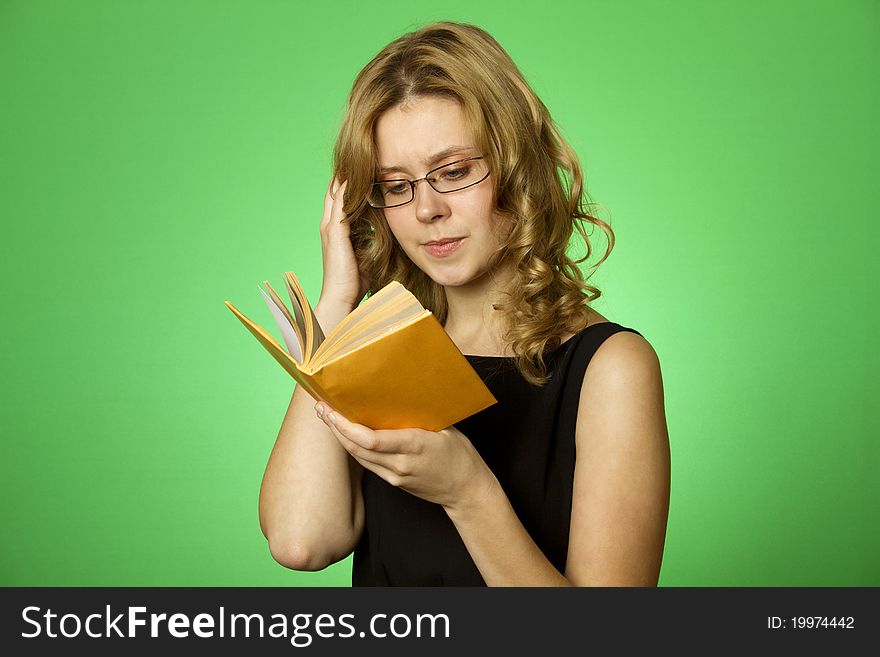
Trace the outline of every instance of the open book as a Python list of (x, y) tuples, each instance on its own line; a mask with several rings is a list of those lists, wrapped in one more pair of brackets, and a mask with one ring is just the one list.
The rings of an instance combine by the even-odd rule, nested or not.
[(325, 337), (301, 286), (292, 272), (286, 272), (284, 281), (292, 306), (292, 313), (268, 282), (264, 281), (268, 294), (259, 288), (275, 320), (287, 349), (283, 349), (269, 333), (246, 317), (229, 301), (224, 302), (257, 339), (298, 383), (315, 399), (324, 401), (354, 422), (376, 429), (420, 428), (436, 432), (494, 404), (496, 400), (434, 316), (400, 283), (393, 281), (371, 296), (348, 315)]

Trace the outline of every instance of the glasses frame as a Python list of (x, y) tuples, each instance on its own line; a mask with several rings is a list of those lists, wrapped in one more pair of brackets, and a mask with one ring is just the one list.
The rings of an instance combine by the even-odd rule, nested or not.
[(378, 207), (372, 204), (369, 197), (366, 199), (369, 206), (378, 209), (386, 209), (399, 207), (412, 202), (415, 198), (415, 188), (418, 183), (425, 181), (438, 193), (444, 194), (457, 192), (466, 189), (482, 182), (488, 177), (491, 172), (488, 168), (486, 174), (479, 180), (457, 189), (444, 191), (436, 189), (430, 179), (431, 174), (447, 167), (464, 162), (475, 160), (482, 160), (485, 156), (475, 156), (447, 163), (428, 171), (424, 177), (416, 180), (410, 180), (405, 178), (384, 180), (373, 183), (372, 187), (383, 183), (398, 182), (405, 182), (410, 185), (411, 193), (411, 198), (404, 202), (389, 206), (382, 205)]

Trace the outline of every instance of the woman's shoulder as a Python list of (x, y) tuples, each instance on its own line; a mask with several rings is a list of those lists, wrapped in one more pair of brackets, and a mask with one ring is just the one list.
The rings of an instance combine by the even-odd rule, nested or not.
[[(561, 345), (563, 346), (570, 341), (590, 334), (594, 334), (604, 326), (609, 328), (621, 330), (612, 331), (613, 335), (604, 340), (606, 341), (619, 333), (625, 333), (645, 340), (636, 330), (619, 324), (611, 319), (594, 310), (590, 309), (590, 314), (587, 324), (583, 328), (576, 332), (566, 332), (561, 337)], [(627, 339), (615, 341), (624, 343)]]
[(594, 310), (590, 308), (590, 315), (586, 326), (578, 332), (566, 332), (561, 337), (561, 345), (564, 345), (572, 339), (579, 335), (583, 334), (592, 327), (597, 324), (612, 323), (608, 318)]
[[(605, 352), (631, 347), (634, 342), (641, 341), (646, 345), (650, 346), (640, 334), (618, 324), (595, 310), (591, 309), (586, 326), (577, 331), (568, 331), (561, 334), (559, 346), (551, 354), (562, 353), (577, 346), (578, 342), (592, 336), (601, 335), (602, 326), (619, 327), (623, 329), (604, 339), (601, 345)], [(467, 343), (460, 343), (454, 340), (463, 354), (472, 359), (515, 360), (509, 352), (509, 348), (504, 348), (504, 354), (482, 355), (487, 351), (503, 351), (498, 348), (494, 348), (487, 343), (483, 346)], [(605, 347), (605, 343), (616, 345), (611, 348)], [(620, 335), (633, 337), (616, 337)]]
[[(623, 371), (634, 368), (651, 368), (657, 360), (657, 355), (649, 341), (636, 330), (622, 325), (591, 309), (591, 314), (588, 324), (578, 332), (565, 334), (562, 338), (562, 347), (569, 341), (587, 340), (595, 336), (596, 342), (591, 341), (588, 351), (589, 370), (595, 373), (601, 370), (603, 376), (607, 376), (614, 372)], [(603, 326), (610, 330), (602, 331)], [(574, 341), (569, 346), (576, 346)]]
[[(651, 343), (635, 329), (621, 325), (596, 312), (590, 323), (578, 334), (571, 335), (568, 339), (576, 339), (579, 335), (585, 340), (592, 330), (597, 337), (596, 343), (590, 343), (581, 389), (582, 396), (601, 396), (607, 392), (662, 387), (659, 357)], [(617, 330), (601, 331), (602, 324)]]

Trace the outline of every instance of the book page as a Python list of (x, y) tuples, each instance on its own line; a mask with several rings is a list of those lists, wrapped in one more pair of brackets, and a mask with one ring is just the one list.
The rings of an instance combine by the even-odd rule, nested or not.
[(349, 331), (358, 329), (359, 324), (364, 316), (376, 312), (382, 312), (380, 307), (401, 293), (412, 294), (397, 281), (392, 281), (362, 303), (344, 318), (340, 322), (327, 337), (325, 349), (332, 349), (334, 344), (340, 340), (344, 340)]
[(413, 294), (395, 280), (346, 317), (346, 327), (340, 324), (314, 359), (314, 365), (309, 371), (314, 371), (323, 364), (360, 346), (375, 339), (380, 335), (396, 328), (427, 312)]
[(402, 286), (387, 285), (344, 318), (330, 334), (322, 347), (316, 355), (316, 360), (323, 360), (326, 353), (331, 352), (336, 353), (337, 345), (346, 343), (354, 336), (358, 335), (375, 323), (377, 317), (384, 316), (389, 305), (399, 298), (405, 290)]
[[(281, 299), (276, 299), (277, 295), (273, 294), (272, 298), (264, 292), (262, 288), (258, 288), (265, 300), (271, 312), (280, 331), (288, 352), (298, 363), (302, 364), (303, 354), (301, 339), (299, 332), (291, 322), (289, 312), (284, 306), (280, 307), (278, 305)], [(274, 293), (269, 286), (268, 281), (264, 284)]]
[(304, 324), (301, 310), (299, 316), (294, 316), (287, 307), (281, 298), (267, 280), (263, 282), (270, 296), (280, 311), (284, 314), (291, 325), (296, 331), (300, 338), (301, 344), (305, 345), (304, 334)]
[(407, 322), (426, 311), (418, 302), (414, 303), (404, 295), (397, 295), (363, 317), (361, 321), (337, 341), (332, 344), (316, 358), (316, 366), (337, 356), (353, 350), (359, 346), (374, 339), (383, 333), (391, 331), (397, 326)]
[[(288, 287), (288, 292), (291, 299), (291, 307), (293, 311), (293, 315), (295, 320), (294, 326), (296, 326), (299, 335), (301, 339), (303, 356), (305, 357), (307, 340), (307, 331), (304, 313), (300, 304), (295, 295), (291, 295)], [(278, 301), (281, 302), (280, 296), (272, 290), (267, 281), (265, 284), (273, 295), (273, 298), (277, 297)]]
[(325, 339), (324, 333), (313, 312), (310, 304), (296, 276), (291, 272), (285, 272), (285, 283), (292, 303), (299, 306), (304, 315), (304, 322), (306, 329), (305, 363), (310, 362), (318, 349)]

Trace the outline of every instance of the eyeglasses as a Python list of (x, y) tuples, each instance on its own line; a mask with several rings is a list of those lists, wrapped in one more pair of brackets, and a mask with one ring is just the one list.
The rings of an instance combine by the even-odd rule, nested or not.
[(451, 193), (477, 184), (488, 178), (489, 170), (481, 155), (456, 161), (431, 170), (423, 178), (416, 180), (401, 179), (383, 180), (373, 184), (367, 200), (371, 207), (383, 209), (405, 205), (414, 199), (416, 184), (424, 180), (438, 193)]

